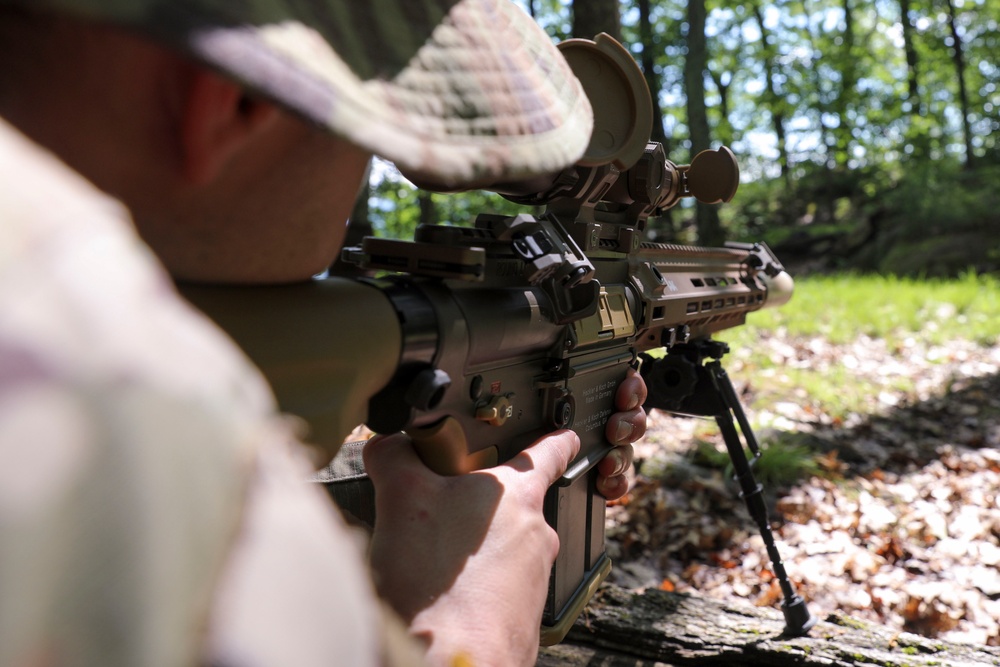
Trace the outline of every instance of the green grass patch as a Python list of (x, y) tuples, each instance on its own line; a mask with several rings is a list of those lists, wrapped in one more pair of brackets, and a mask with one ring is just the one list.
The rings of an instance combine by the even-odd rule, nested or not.
[[(787, 438), (778, 438), (762, 444), (762, 455), (754, 465), (754, 477), (767, 488), (776, 488), (793, 484), (803, 479), (822, 473), (817, 461), (816, 452)], [(695, 464), (707, 468), (723, 470), (725, 475), (729, 477), (733, 476), (733, 465), (726, 450), (704, 440), (698, 440), (692, 459)], [(752, 455), (747, 451), (748, 459)]]
[[(728, 342), (741, 363), (734, 375), (749, 382), (754, 392), (753, 406), (765, 409), (781, 401), (790, 401), (837, 419), (852, 414), (867, 414), (878, 408), (878, 396), (883, 392), (905, 396), (915, 391), (916, 376), (906, 372), (878, 373), (855, 370), (864, 361), (870, 346), (858, 345), (840, 350), (821, 349), (813, 360), (776, 355), (768, 340), (777, 334), (779, 339), (805, 350), (810, 340), (821, 339), (835, 346), (849, 346), (863, 336), (885, 342), (884, 354), (893, 356), (906, 350), (945, 346), (955, 340), (973, 341), (985, 347), (1000, 344), (1000, 278), (967, 274), (959, 278), (921, 280), (888, 276), (839, 275), (810, 277), (797, 281), (795, 297), (785, 306), (750, 314), (747, 325), (723, 332), (718, 337)], [(853, 360), (843, 358), (841, 354), (853, 354)]]
[[(850, 275), (809, 277), (798, 281), (795, 298), (783, 307), (750, 314), (747, 325), (719, 333), (719, 339), (729, 343), (733, 353), (723, 361), (739, 391), (747, 390), (743, 400), (758, 433), (808, 431), (817, 423), (853, 423), (857, 416), (879, 414), (918, 395), (930, 366), (949, 362), (948, 343), (955, 341), (973, 341), (985, 347), (1000, 344), (1000, 278), (968, 274), (956, 279), (914, 279), (897, 277)], [(761, 443), (766, 453), (760, 464), (774, 467), (765, 473), (779, 484), (814, 473), (815, 458), (798, 448), (801, 442), (772, 437)], [(724, 465), (725, 454), (703, 446), (696, 453), (698, 465), (717, 468)], [(708, 434), (695, 434), (696, 439), (709, 440)]]
[(978, 276), (970, 272), (958, 279), (919, 279), (884, 276), (845, 275), (808, 277), (796, 281), (795, 294), (791, 302), (778, 309), (768, 309), (749, 315), (747, 326), (723, 333), (719, 337), (735, 346), (751, 345), (760, 331), (783, 329), (793, 336), (822, 336), (835, 345), (853, 342), (860, 335), (884, 339), (893, 344), (911, 336), (936, 345), (955, 339), (971, 340), (986, 346), (996, 344), (1000, 333), (1000, 279), (992, 276)]
[(914, 389), (913, 379), (905, 376), (887, 377), (883, 383), (878, 383), (842, 366), (834, 366), (823, 372), (807, 368), (786, 368), (781, 373), (756, 375), (752, 378), (756, 393), (755, 405), (763, 407), (774, 401), (793, 400), (801, 404), (814, 406), (833, 417), (843, 417), (849, 414), (868, 412), (875, 396), (888, 388), (906, 394)]

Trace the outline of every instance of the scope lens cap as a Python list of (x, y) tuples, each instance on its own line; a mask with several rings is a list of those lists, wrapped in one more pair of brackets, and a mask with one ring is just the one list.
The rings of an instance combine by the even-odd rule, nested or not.
[(622, 170), (630, 168), (642, 156), (651, 134), (653, 118), (651, 95), (641, 70), (628, 50), (608, 34), (602, 32), (592, 40), (575, 38), (563, 41), (558, 46), (585, 90), (594, 112), (594, 129), (589, 146), (579, 164), (591, 167), (612, 164)]
[(696, 155), (688, 169), (688, 188), (692, 195), (700, 202), (707, 204), (727, 203), (735, 197), (740, 181), (740, 173), (737, 159), (728, 147), (723, 146), (715, 150), (705, 150)]

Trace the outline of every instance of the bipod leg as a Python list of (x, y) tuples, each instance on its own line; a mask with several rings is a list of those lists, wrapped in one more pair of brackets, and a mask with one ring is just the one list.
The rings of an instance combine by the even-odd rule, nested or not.
[(709, 372), (714, 390), (721, 399), (726, 409), (714, 416), (721, 432), (734, 468), (735, 477), (741, 488), (741, 495), (751, 516), (758, 526), (775, 574), (784, 597), (782, 608), (786, 623), (784, 634), (792, 637), (805, 635), (817, 621), (810, 613), (802, 597), (796, 593), (787, 575), (771, 529), (761, 484), (757, 482), (754, 476), (751, 463), (748, 459), (736, 425), (738, 423), (748, 447), (754, 456), (754, 462), (760, 457), (760, 449), (733, 387), (720, 361), (716, 359), (705, 364), (705, 369)]

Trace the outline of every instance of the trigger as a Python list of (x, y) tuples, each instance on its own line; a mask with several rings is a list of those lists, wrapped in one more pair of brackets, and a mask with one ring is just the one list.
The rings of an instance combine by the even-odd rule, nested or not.
[(467, 440), (459, 422), (454, 417), (446, 417), (432, 425), (406, 430), (419, 456), (430, 469), (442, 475), (456, 475), (496, 466), (498, 462), (498, 453), (495, 445), (475, 452), (469, 452)]

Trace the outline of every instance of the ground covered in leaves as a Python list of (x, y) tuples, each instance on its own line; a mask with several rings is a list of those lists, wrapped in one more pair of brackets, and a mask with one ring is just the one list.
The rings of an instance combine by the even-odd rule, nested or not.
[[(766, 451), (758, 469), (769, 493), (769, 511), (787, 571), (814, 614), (822, 618), (835, 611), (927, 636), (987, 645), (1000, 645), (1000, 348), (959, 340), (940, 346), (909, 339), (892, 343), (863, 337), (850, 344), (833, 345), (820, 338), (795, 338), (778, 331), (762, 334), (755, 346), (732, 353), (726, 365)], [(713, 422), (652, 413), (648, 436), (636, 447), (637, 471), (631, 494), (609, 509), (609, 550), (616, 564), (611, 581), (635, 589), (656, 587), (720, 598), (738, 597), (777, 607), (782, 599), (760, 539), (726, 470), (724, 448)], [(821, 375), (847, 372), (864, 390), (864, 399), (851, 401), (852, 410), (832, 409), (817, 394), (782, 381), (782, 376), (804, 371)], [(762, 354), (771, 363), (757, 366)]]

